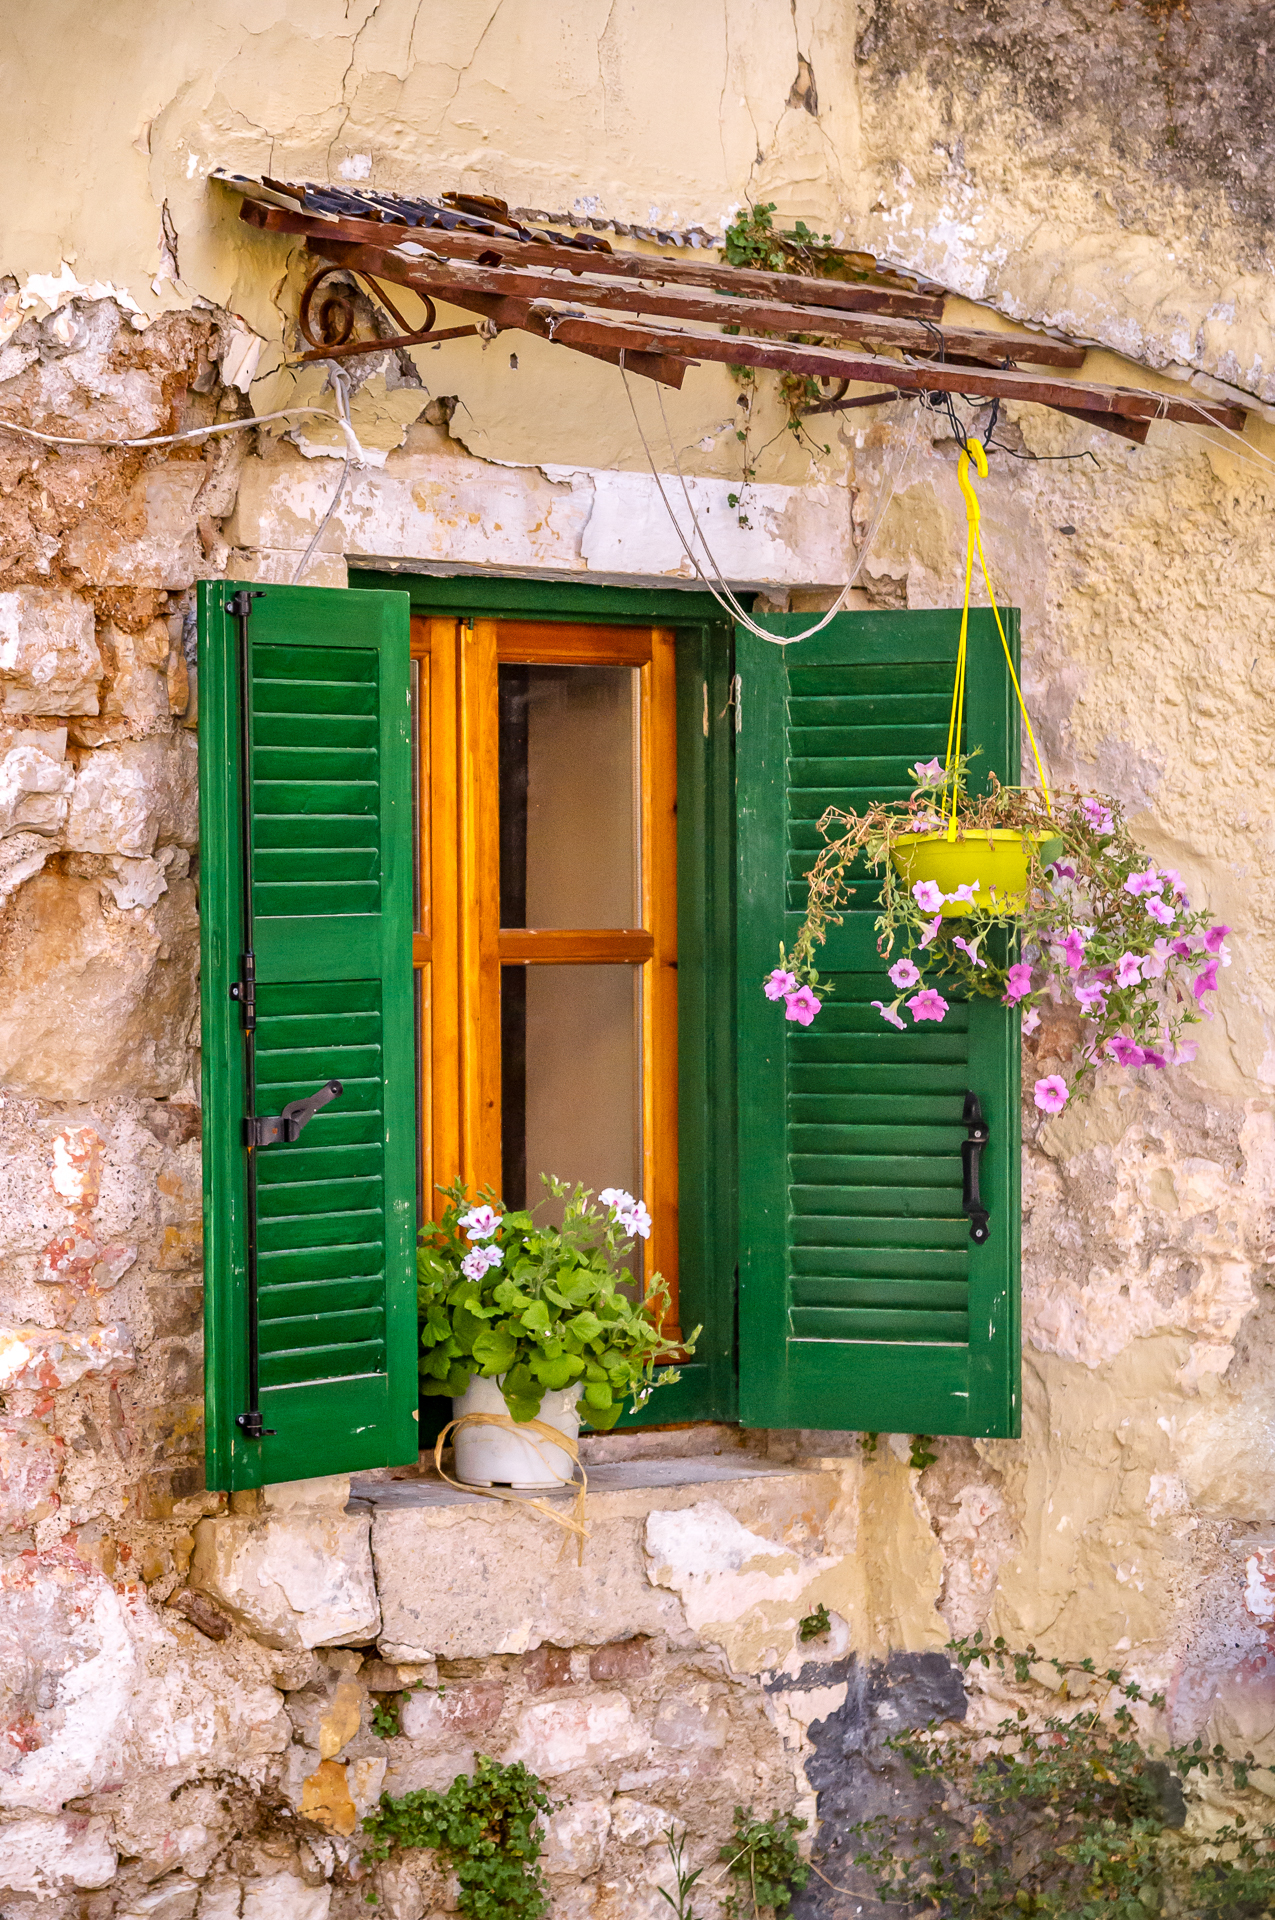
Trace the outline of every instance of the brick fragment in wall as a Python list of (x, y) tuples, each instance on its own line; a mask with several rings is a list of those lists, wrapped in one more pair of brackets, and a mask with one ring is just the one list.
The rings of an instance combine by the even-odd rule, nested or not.
[(650, 1642), (644, 1637), (638, 1636), (626, 1640), (613, 1642), (591, 1652), (589, 1656), (589, 1675), (595, 1681), (614, 1681), (639, 1678), (649, 1672), (651, 1664)]
[(162, 1098), (189, 1082), (198, 1014), (196, 988), (198, 925), (194, 887), (188, 879), (173, 883), (152, 909), (117, 910), (94, 881), (44, 872), (30, 880), (14, 898), (0, 927), (0, 1077), (11, 1091), (51, 1100), (90, 1100), (129, 1092)]
[(401, 1664), (380, 1659), (370, 1659), (360, 1668), (360, 1678), (370, 1693), (391, 1693), (414, 1687), (421, 1681), (430, 1686), (436, 1685), (438, 1677), (436, 1663)]
[(456, 1736), (478, 1734), (495, 1725), (503, 1712), (505, 1691), (501, 1682), (488, 1680), (468, 1683), (448, 1682), (443, 1691), (413, 1691), (405, 1698), (399, 1721), (406, 1737), (424, 1746), (439, 1746)]
[(523, 1655), (521, 1664), (524, 1684), (530, 1694), (568, 1685), (571, 1681), (571, 1651), (546, 1644)]
[(201, 1632), (211, 1639), (218, 1642), (227, 1638), (232, 1630), (230, 1620), (205, 1596), (197, 1593), (188, 1588), (183, 1588), (173, 1594), (167, 1604), (179, 1613)]
[(96, 640), (93, 609), (88, 600), (62, 588), (23, 586), (0, 594), (0, 709), (7, 714), (94, 715), (99, 711), (98, 691), (104, 668)]

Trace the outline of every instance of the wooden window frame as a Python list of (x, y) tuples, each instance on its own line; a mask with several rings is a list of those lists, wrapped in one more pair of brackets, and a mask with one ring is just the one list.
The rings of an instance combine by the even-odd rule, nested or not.
[[(500, 968), (504, 965), (630, 964), (641, 968), (642, 1189), (654, 1223), (646, 1251), (646, 1271), (664, 1276), (672, 1302), (666, 1328), (674, 1340), (678, 1333), (679, 1172), (678, 1133), (677, 665), (671, 628), (418, 616), (411, 623), (411, 655), (418, 664), (421, 903), (413, 954), (419, 996), (421, 1048), (421, 1179), (426, 1198), (459, 1175), (470, 1189), (501, 1186)], [(639, 672), (641, 926), (617, 930), (504, 928), (499, 925), (498, 668), (503, 664), (634, 666)]]

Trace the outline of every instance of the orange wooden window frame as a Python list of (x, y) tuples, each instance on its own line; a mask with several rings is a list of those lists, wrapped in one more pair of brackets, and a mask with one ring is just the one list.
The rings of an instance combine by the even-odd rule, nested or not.
[[(664, 630), (418, 617), (412, 620), (412, 657), (419, 662), (421, 926), (413, 941), (421, 995), (421, 1165), (426, 1201), (459, 1174), (469, 1188), (501, 1185), (500, 965), (631, 963), (641, 968), (643, 1194), (654, 1222), (646, 1253), (647, 1272), (662, 1274), (671, 1292), (670, 1336), (677, 1334), (678, 1137), (675, 663), (673, 634)], [(498, 666), (502, 663), (630, 665), (640, 674), (641, 846), (641, 926), (622, 930), (501, 929), (499, 923)]]

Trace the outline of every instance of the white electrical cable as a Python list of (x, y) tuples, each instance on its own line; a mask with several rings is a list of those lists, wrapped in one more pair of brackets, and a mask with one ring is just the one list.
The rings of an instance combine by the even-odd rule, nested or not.
[(291, 584), (296, 585), (304, 575), (341, 498), (352, 464), (364, 465), (367, 459), (353, 428), (349, 408), (349, 375), (334, 362), (327, 362), (328, 376), (337, 399), (337, 412), (317, 406), (300, 406), (171, 434), (129, 438), (91, 438), (50, 434), (0, 417), (0, 428), (43, 444), (107, 449), (111, 448), (148, 449), (205, 439), (217, 434), (253, 429), (272, 422), (291, 418), (316, 417), (336, 421), (344, 438), (345, 452), (338, 481), (331, 500), (294, 573)]
[(724, 578), (703, 534), (679, 461), (660, 392), (657, 396), (675, 470), (690, 514), (692, 525), (717, 584), (705, 573), (687, 540), (667, 495), (639, 417), (621, 349), (620, 368), (633, 417), (660, 497), (686, 556), (696, 574), (720, 606), (755, 636), (782, 647), (811, 638), (828, 626), (843, 605), (865, 561), (912, 452), (915, 441), (919, 414), (914, 410), (903, 453), (883, 487), (882, 497), (865, 535), (859, 554), (836, 601), (817, 623), (799, 635), (779, 636), (760, 627), (747, 613)]

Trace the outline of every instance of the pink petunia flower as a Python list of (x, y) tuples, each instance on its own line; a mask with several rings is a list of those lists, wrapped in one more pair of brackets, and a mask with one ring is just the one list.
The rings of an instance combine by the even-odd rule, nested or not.
[(931, 881), (918, 881), (912, 888), (913, 897), (922, 911), (928, 913), (936, 913), (942, 907), (945, 897), (937, 884)]
[(1142, 960), (1137, 956), (1127, 951), (1121, 955), (1117, 964), (1116, 977), (1117, 986), (1124, 988), (1138, 984), (1142, 977)]
[(1191, 1040), (1180, 1040), (1173, 1049), (1172, 1058), (1174, 1064), (1185, 1064), (1194, 1061), (1198, 1052), (1198, 1043)]
[(944, 778), (944, 769), (935, 756), (927, 763), (917, 763), (909, 769), (914, 776), (918, 786), (934, 786), (942, 783)]
[(905, 1022), (898, 1013), (895, 1005), (887, 1005), (880, 1001), (873, 1001), (872, 1005), (881, 1013), (882, 1018), (900, 1030), (905, 1030)]
[(927, 812), (913, 817), (907, 825), (907, 830), (916, 833), (923, 833), (933, 831), (942, 826), (943, 822), (941, 816), (932, 812)]
[(1208, 929), (1203, 936), (1203, 946), (1211, 954), (1220, 955), (1223, 949), (1224, 941), (1232, 929), (1226, 925), (1218, 925)]
[(1135, 897), (1158, 891), (1163, 883), (1153, 863), (1143, 871), (1129, 875), (1124, 884), (1125, 890)]
[(905, 956), (889, 969), (888, 976), (893, 984), (901, 990), (914, 986), (921, 978), (920, 972), (913, 961)]
[(785, 997), (786, 1019), (795, 1021), (805, 1027), (809, 1026), (820, 1009), (822, 1002), (813, 992), (809, 986), (803, 986), (796, 991), (790, 993)]
[(797, 982), (794, 974), (782, 968), (775, 968), (764, 983), (764, 991), (767, 998), (775, 1002), (796, 990)]
[(928, 947), (936, 937), (942, 925), (942, 914), (936, 914), (934, 918), (928, 925), (921, 937), (918, 944), (922, 948)]
[(1200, 1001), (1206, 992), (1216, 991), (1218, 986), (1217, 978), (1219, 963), (1218, 958), (1212, 958), (1196, 977), (1192, 989), (1194, 996)]
[(1076, 870), (1071, 864), (1058, 861), (1053, 864), (1052, 871), (1056, 877), (1072, 879), (1076, 878)]
[(1107, 1041), (1107, 1051), (1120, 1067), (1131, 1067), (1141, 1064), (1142, 1049), (1125, 1034), (1117, 1034)]
[(1141, 960), (1142, 977), (1146, 980), (1162, 978), (1166, 971), (1168, 960), (1173, 951), (1173, 945), (1162, 937), (1158, 937), (1150, 954), (1144, 955)]
[(1077, 1001), (1086, 1011), (1103, 1010), (1105, 1006), (1107, 988), (1102, 982), (1096, 982), (1089, 985), (1077, 985), (1074, 989), (1074, 994)]
[(1144, 903), (1146, 912), (1159, 924), (1165, 926), (1171, 924), (1176, 915), (1176, 909), (1173, 904), (1153, 895), (1147, 898)]
[(1035, 1081), (1034, 1089), (1034, 1102), (1039, 1109), (1050, 1114), (1061, 1112), (1068, 1100), (1069, 1093), (1065, 1080), (1059, 1075), (1051, 1075)]
[(1040, 1026), (1041, 1016), (1039, 1008), (1033, 1007), (1023, 1018), (1021, 1024), (1021, 1030), (1024, 1035), (1031, 1035)]
[(1007, 973), (1007, 985), (1003, 1003), (1014, 1005), (1032, 991), (1032, 968), (1027, 962), (1019, 962), (1010, 966)]
[(1166, 1056), (1162, 1053), (1147, 1047), (1140, 1049), (1141, 1055), (1141, 1064), (1162, 1070), (1168, 1063)]
[(1114, 829), (1113, 817), (1109, 809), (1096, 799), (1088, 798), (1082, 801), (1081, 806), (1087, 822), (1095, 832), (1102, 836), (1110, 835)]
[(952, 894), (947, 896), (949, 903), (975, 904), (974, 895), (980, 891), (981, 882), (976, 880), (971, 883), (961, 883)]
[(1086, 942), (1078, 930), (1073, 928), (1061, 943), (1061, 952), (1070, 971), (1079, 971), (1083, 963), (1086, 946)]
[(934, 988), (925, 988), (906, 1002), (916, 1022), (927, 1020), (941, 1022), (948, 1011), (948, 1004)]
[(959, 935), (954, 935), (952, 942), (954, 946), (963, 952), (973, 965), (983, 969), (987, 964), (978, 951), (979, 940), (967, 941)]
[(459, 1225), (465, 1232), (468, 1239), (472, 1243), (491, 1239), (501, 1225), (501, 1219), (489, 1205), (483, 1205), (472, 1208), (460, 1218)]
[(1171, 950), (1177, 957), (1185, 959), (1192, 957), (1193, 949), (1191, 944), (1187, 939), (1179, 938), (1172, 942)]

